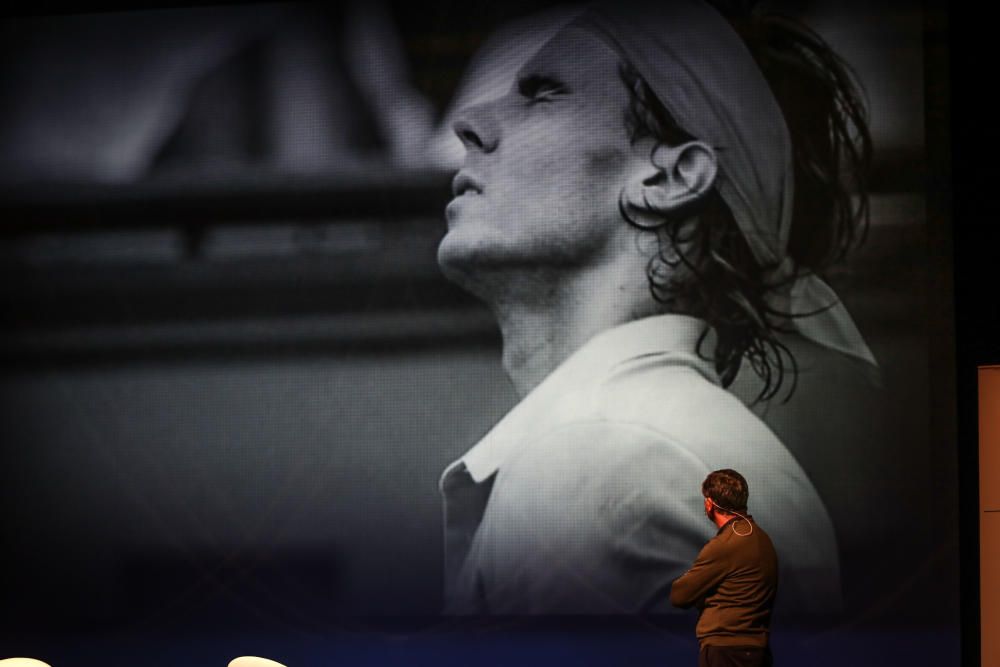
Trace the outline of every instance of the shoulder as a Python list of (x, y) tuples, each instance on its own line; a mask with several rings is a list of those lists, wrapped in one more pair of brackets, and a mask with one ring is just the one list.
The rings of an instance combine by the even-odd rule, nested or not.
[(492, 488), (479, 539), (490, 543), (490, 554), (512, 556), (503, 560), (536, 562), (542, 553), (574, 566), (576, 572), (591, 572), (590, 565), (600, 563), (602, 569), (625, 568), (636, 581), (641, 579), (633, 569), (639, 563), (659, 563), (655, 571), (675, 577), (688, 565), (712, 532), (704, 514), (700, 486), (709, 468), (683, 447), (643, 425), (599, 420), (565, 423), (535, 437), (499, 470)]
[(734, 395), (706, 377), (692, 365), (635, 361), (616, 370), (593, 388), (589, 400), (592, 412), (609, 421), (638, 425), (658, 434), (661, 439), (683, 449), (707, 464), (708, 470), (733, 466), (727, 463), (737, 451), (754, 451), (757, 456), (782, 455), (784, 446), (767, 425)]
[(660, 474), (667, 470), (709, 471), (706, 464), (682, 442), (651, 424), (600, 417), (561, 423), (530, 437), (510, 464), (510, 468), (524, 472), (547, 469), (576, 476), (598, 476), (602, 478), (628, 477), (637, 480)]
[(653, 521), (657, 517), (672, 517), (672, 521), (691, 516), (702, 529), (700, 483), (711, 469), (683, 444), (644, 424), (603, 419), (592, 419), (564, 423), (534, 437), (501, 470), (495, 483), (494, 493), (498, 502), (505, 498), (519, 504), (529, 500), (540, 518), (550, 512), (563, 513), (569, 505), (578, 516), (614, 516), (619, 520)]
[(742, 519), (725, 525), (707, 545), (719, 558), (733, 558), (737, 560), (745, 560), (749, 558), (751, 562), (759, 564), (763, 562), (772, 561), (776, 562), (776, 553), (770, 537), (764, 529), (754, 521), (750, 524)]

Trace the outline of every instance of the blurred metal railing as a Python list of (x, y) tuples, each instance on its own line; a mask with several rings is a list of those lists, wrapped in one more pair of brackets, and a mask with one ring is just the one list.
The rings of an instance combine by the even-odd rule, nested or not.
[[(254, 171), (163, 174), (132, 185), (37, 185), (0, 190), (0, 357), (9, 365), (237, 354), (307, 353), (420, 345), (497, 345), (496, 326), (483, 306), (443, 278), (436, 264), (436, 245), (446, 230), (442, 211), (449, 197), (449, 174), (438, 171), (393, 170), (372, 163), (341, 171), (300, 175)], [(875, 195), (873, 222), (866, 244), (829, 277), (864, 327), (912, 326), (920, 301), (920, 266), (926, 251), (921, 173), (911, 168), (895, 172), (884, 162), (874, 184), (904, 193)]]

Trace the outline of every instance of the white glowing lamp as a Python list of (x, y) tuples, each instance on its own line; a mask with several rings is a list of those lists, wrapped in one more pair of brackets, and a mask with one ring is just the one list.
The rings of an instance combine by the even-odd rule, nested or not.
[[(255, 656), (242, 656), (236, 658), (229, 663), (228, 667), (285, 667), (285, 665), (269, 659)], [(0, 667), (4, 667), (1, 663)]]

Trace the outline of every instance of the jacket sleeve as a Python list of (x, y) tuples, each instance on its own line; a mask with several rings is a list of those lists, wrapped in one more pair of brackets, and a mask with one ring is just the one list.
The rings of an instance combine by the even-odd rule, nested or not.
[(675, 580), (671, 586), (670, 595), (671, 605), (682, 608), (688, 608), (693, 606), (702, 607), (706, 596), (722, 581), (727, 571), (727, 567), (720, 556), (717, 543), (713, 540), (704, 546), (691, 568)]

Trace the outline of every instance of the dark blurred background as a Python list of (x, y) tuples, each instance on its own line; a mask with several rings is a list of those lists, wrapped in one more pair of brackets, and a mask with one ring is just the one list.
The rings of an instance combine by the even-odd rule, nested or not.
[[(165, 632), (216, 638), (274, 632), (303, 639), (340, 633), (350, 647), (395, 622), (449, 645), (465, 642), (441, 630), (441, 514), (437, 476), (516, 402), (499, 365), (499, 338), (489, 312), (441, 278), (435, 262), (450, 177), (462, 154), (448, 127), (453, 109), (483, 93), (511, 67), (490, 50), (515, 38), (526, 55), (538, 40), (523, 19), (558, 20), (564, 10), (545, 2), (286, 3), (8, 16), (0, 24), (0, 526), (3, 536), (2, 619), (11, 656), (39, 648), (74, 657), (71, 644)], [(949, 184), (947, 15), (918, 3), (771, 3), (810, 22), (856, 69), (870, 96), (875, 152), (872, 225), (865, 243), (830, 277), (883, 365), (884, 398), (874, 408), (893, 436), (856, 484), (883, 483), (916, 493), (917, 509), (887, 524), (886, 539), (914, 547), (911, 558), (877, 571), (886, 589), (864, 597), (849, 625), (823, 626), (844, 650), (867, 656), (863, 633), (874, 627), (923, 636), (931, 649), (914, 651), (915, 664), (957, 664), (958, 542)], [(629, 626), (661, 653), (686, 652), (692, 618), (674, 624)], [(813, 632), (785, 649), (837, 665)], [(402, 636), (382, 633), (382, 650)]]

